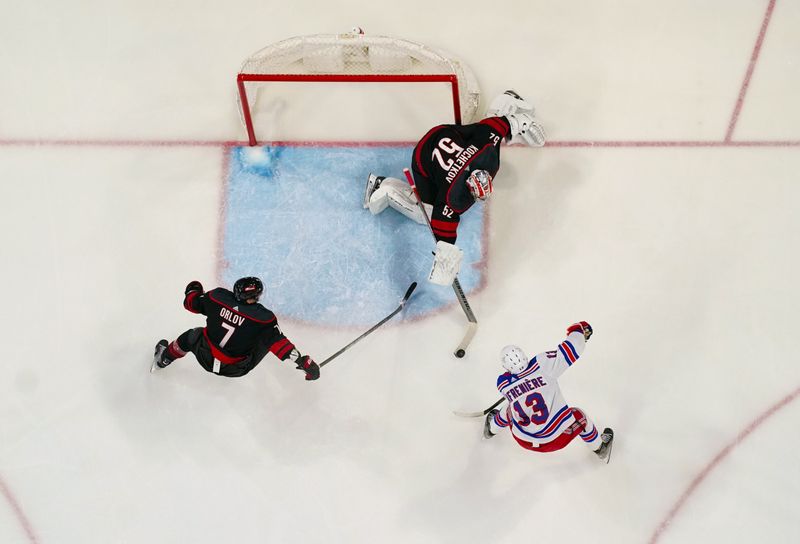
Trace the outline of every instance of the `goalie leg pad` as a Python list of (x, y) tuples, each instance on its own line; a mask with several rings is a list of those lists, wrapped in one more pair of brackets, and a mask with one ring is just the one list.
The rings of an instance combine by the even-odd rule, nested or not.
[(452, 284), (458, 274), (463, 258), (463, 251), (455, 245), (442, 241), (437, 241), (433, 264), (429, 277), (429, 281), (434, 284), (446, 286)]
[(373, 215), (377, 215), (383, 212), (387, 208), (389, 203), (387, 191), (381, 188), (373, 192), (367, 204), (368, 208)]
[[(369, 201), (369, 210), (375, 215), (381, 213), (386, 207), (390, 207), (407, 217), (420, 224), (426, 224), (425, 218), (418, 206), (413, 192), (407, 183), (395, 178), (385, 178), (381, 183), (378, 189), (374, 191)], [(430, 206), (426, 204), (428, 211), (430, 214)]]

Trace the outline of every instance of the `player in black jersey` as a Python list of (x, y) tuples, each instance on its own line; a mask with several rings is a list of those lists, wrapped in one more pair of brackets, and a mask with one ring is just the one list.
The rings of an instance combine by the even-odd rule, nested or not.
[(301, 355), (290, 340), (284, 336), (273, 313), (258, 302), (263, 290), (262, 281), (255, 277), (245, 277), (236, 281), (232, 292), (221, 287), (205, 292), (200, 281), (192, 281), (186, 286), (183, 305), (189, 312), (206, 315), (206, 326), (187, 330), (171, 343), (163, 339), (157, 343), (151, 371), (168, 366), (174, 360), (192, 352), (206, 371), (228, 377), (238, 377), (246, 374), (258, 365), (267, 352), (271, 352), (281, 360), (289, 360), (296, 364), (296, 368), (305, 372), (305, 380), (317, 380), (320, 375), (319, 366), (307, 355)]
[[(445, 285), (451, 284), (460, 266), (461, 250), (455, 246), (460, 216), (479, 200), (485, 200), (493, 192), (493, 180), (500, 166), (500, 143), (506, 141), (539, 147), (545, 144), (545, 132), (533, 116), (533, 107), (512, 91), (506, 91), (492, 102), (486, 118), (477, 123), (465, 125), (439, 125), (429, 130), (413, 149), (411, 170), (416, 187), (430, 220), (437, 243), (437, 248), (430, 280)], [(408, 183), (396, 178), (376, 176), (369, 174), (363, 205), (376, 215), (390, 207), (423, 225), (426, 220), (417, 204), (416, 198)]]

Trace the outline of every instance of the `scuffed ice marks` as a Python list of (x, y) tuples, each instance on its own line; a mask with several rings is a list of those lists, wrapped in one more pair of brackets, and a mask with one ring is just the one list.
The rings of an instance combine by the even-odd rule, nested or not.
[[(266, 289), (263, 302), (280, 316), (331, 326), (358, 326), (371, 325), (393, 309), (411, 282), (418, 280), (420, 287), (404, 313), (408, 317), (422, 316), (456, 302), (451, 289), (428, 284), (426, 280), (431, 264), (433, 241), (427, 227), (415, 223), (389, 209), (377, 217), (362, 208), (364, 185), (369, 172), (402, 177), (402, 168), (409, 164), (412, 148), (397, 146), (375, 147), (298, 147), (232, 148), (227, 187), (223, 248), (226, 265), (223, 279), (229, 286), (240, 276), (258, 275), (264, 280)], [(475, 206), (463, 217), (459, 233), (459, 244), (466, 253), (461, 276), (462, 285), (468, 292), (480, 284), (482, 270), (471, 265), (482, 260), (483, 206)]]

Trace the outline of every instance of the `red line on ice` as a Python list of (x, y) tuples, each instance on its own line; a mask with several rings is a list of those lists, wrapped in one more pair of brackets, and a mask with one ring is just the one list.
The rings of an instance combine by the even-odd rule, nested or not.
[[(725, 141), (679, 140), (631, 140), (627, 141), (578, 140), (574, 141), (551, 141), (546, 144), (546, 148), (727, 148), (754, 147), (773, 148), (800, 147), (800, 140), (763, 140), (743, 141), (723, 140)], [(71, 146), (80, 147), (219, 147), (227, 150), (231, 147), (248, 145), (245, 141), (179, 140), (172, 141), (120, 140), (28, 140), (16, 139), (4, 140), (0, 139), (0, 147), (10, 147), (14, 146), (25, 147), (67, 147)], [(325, 147), (413, 147), (417, 142), (407, 141), (378, 142), (372, 141), (292, 141), (260, 142), (260, 146)], [(511, 148), (534, 150), (521, 145), (515, 145)]]
[(757, 63), (769, 23), (775, 6), (776, 0), (770, 0), (765, 14), (762, 23), (759, 34), (750, 59), (744, 80), (741, 87), (733, 113), (731, 117), (725, 138), (725, 142), (729, 142), (735, 129), (754, 70)]
[(648, 544), (655, 544), (665, 532), (692, 495), (713, 470), (729, 455), (734, 448), (746, 439), (759, 427), (772, 416), (795, 400), (800, 394), (800, 386), (791, 393), (775, 404), (749, 424), (707, 464), (691, 482), (652, 534)]
[(13, 511), (16, 518), (20, 525), (24, 530), (30, 542), (36, 544), (38, 540), (30, 522), (24, 513), (19, 503), (9, 489), (2, 477), (0, 475), (0, 490)]

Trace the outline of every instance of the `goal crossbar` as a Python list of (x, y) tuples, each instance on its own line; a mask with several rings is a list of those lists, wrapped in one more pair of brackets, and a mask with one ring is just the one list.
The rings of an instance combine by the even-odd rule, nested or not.
[[(249, 105), (245, 82), (367, 82), (384, 83), (388, 82), (415, 83), (441, 82), (450, 84), (454, 111), (454, 119), (456, 124), (462, 124), (460, 93), (458, 78), (455, 74), (264, 74), (238, 73), (237, 81), (240, 103), (244, 105)], [(258, 144), (249, 107), (243, 107), (242, 112), (248, 135), (249, 145), (254, 147)]]

